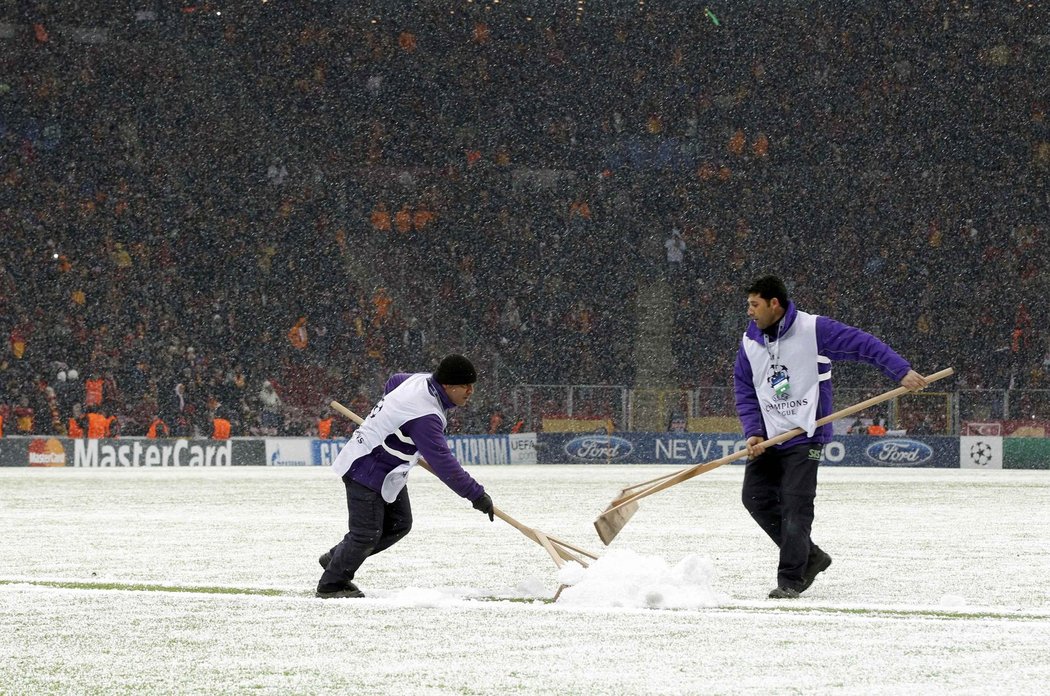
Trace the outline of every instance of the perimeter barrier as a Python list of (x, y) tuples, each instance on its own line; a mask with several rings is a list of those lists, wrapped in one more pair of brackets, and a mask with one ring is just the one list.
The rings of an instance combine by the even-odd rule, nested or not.
[[(135, 467), (329, 466), (335, 460), (346, 439), (324, 440), (313, 438), (234, 438), (229, 440), (120, 438), (98, 440), (22, 436), (0, 438), (0, 467), (69, 467), (92, 468)], [(745, 448), (740, 433), (595, 433), (527, 433), (508, 435), (452, 436), (448, 440), (452, 453), (466, 465), (575, 464), (659, 464), (687, 466), (720, 458)], [(1015, 469), (1050, 469), (1050, 438), (1005, 437), (979, 434), (963, 436), (895, 436), (837, 435), (824, 448), (822, 464), (836, 466)]]

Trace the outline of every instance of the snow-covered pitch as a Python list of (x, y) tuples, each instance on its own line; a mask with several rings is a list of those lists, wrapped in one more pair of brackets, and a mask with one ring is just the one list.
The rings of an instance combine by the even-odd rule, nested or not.
[[(414, 472), (409, 485), (415, 516), (414, 531), (398, 545), (366, 562), (356, 578), (367, 599), (319, 600), (312, 596), (320, 571), (316, 559), (346, 532), (344, 487), (328, 469), (0, 469), (0, 693), (504, 694), (1045, 693), (1050, 674), (1050, 471), (1016, 471), (822, 468), (814, 536), (835, 562), (798, 601), (765, 599), (775, 582), (776, 552), (740, 504), (741, 466), (723, 467), (642, 501), (639, 512), (609, 548), (602, 548), (591, 522), (621, 488), (671, 471), (667, 467), (619, 466), (472, 467), (501, 509), (527, 524), (602, 556), (589, 570), (569, 566), (559, 571), (542, 548), (499, 519), (493, 524), (423, 471)], [(560, 582), (573, 583), (556, 603), (549, 602)]]

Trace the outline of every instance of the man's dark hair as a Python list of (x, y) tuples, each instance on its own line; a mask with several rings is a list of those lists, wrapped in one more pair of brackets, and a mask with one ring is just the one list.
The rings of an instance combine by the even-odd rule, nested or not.
[(788, 304), (788, 294), (787, 289), (784, 283), (779, 277), (771, 275), (766, 275), (756, 280), (747, 288), (746, 293), (749, 295), (756, 294), (766, 301), (777, 298), (781, 306), (786, 309)]

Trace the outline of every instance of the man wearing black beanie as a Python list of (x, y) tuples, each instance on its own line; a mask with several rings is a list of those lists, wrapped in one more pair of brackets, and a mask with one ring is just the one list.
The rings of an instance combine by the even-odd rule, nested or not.
[(449, 449), (445, 436), (448, 410), (465, 405), (473, 393), (478, 374), (471, 362), (463, 355), (451, 354), (444, 358), (433, 373), (398, 373), (387, 379), (385, 394), (340, 452), (332, 466), (345, 483), (349, 515), (349, 531), (335, 547), (321, 556), (319, 562), (325, 569), (316, 591), (318, 598), (363, 597), (353, 580), (356, 572), (367, 557), (391, 546), (410, 532), (412, 517), (406, 482), (409, 471), (422, 458), (445, 484), (460, 496), (471, 501), (473, 506), (494, 521), (494, 508), (490, 496), (463, 468)]
[(457, 354), (450, 354), (443, 359), (433, 374), (434, 380), (443, 385), (473, 385), (477, 379), (477, 373), (471, 362), (464, 356)]

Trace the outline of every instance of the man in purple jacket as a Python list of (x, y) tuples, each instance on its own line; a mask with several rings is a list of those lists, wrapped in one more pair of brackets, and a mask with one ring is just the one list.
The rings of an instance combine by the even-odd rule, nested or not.
[[(818, 467), (824, 445), (832, 438), (832, 425), (816, 426), (816, 421), (832, 413), (831, 365), (833, 360), (862, 361), (879, 368), (885, 375), (912, 390), (923, 389), (928, 383), (899, 354), (870, 334), (828, 318), (800, 312), (788, 298), (786, 285), (776, 276), (765, 276), (755, 281), (747, 290), (748, 315), (751, 320), (738, 351), (734, 372), (736, 410), (743, 426), (749, 460), (745, 468), (742, 495), (744, 507), (780, 549), (777, 585), (768, 596), (772, 598), (796, 598), (811, 585), (817, 575), (829, 567), (833, 559), (813, 543), (810, 537), (813, 519)], [(761, 442), (799, 427), (805, 432), (775, 447), (766, 448)]]
[(325, 569), (315, 595), (324, 598), (365, 596), (352, 581), (357, 570), (367, 557), (390, 547), (410, 532), (412, 518), (406, 483), (409, 472), (422, 457), (438, 477), (457, 494), (471, 501), (474, 508), (494, 519), (493, 503), (489, 495), (461, 466), (449, 449), (444, 434), (449, 409), (466, 404), (473, 393), (477, 374), (468, 358), (454, 354), (444, 358), (434, 373), (395, 373), (386, 383), (385, 394), (340, 452), (332, 466), (345, 483), (349, 515), (349, 530), (340, 543), (320, 557), (319, 562)]

